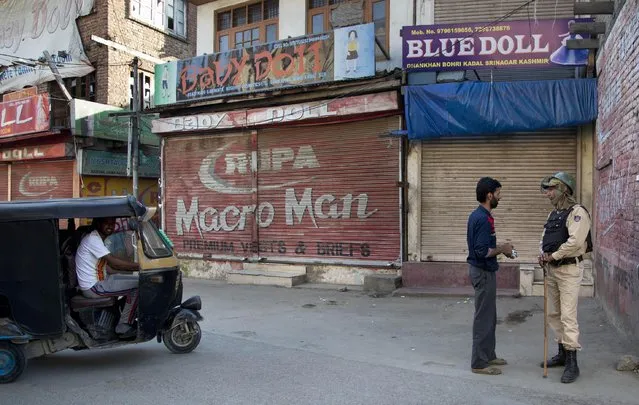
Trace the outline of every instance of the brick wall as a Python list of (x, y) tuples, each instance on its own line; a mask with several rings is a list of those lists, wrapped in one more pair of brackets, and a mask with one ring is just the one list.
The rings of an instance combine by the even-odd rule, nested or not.
[[(95, 1), (94, 13), (77, 20), (85, 51), (96, 70), (96, 88), (97, 102), (118, 106), (128, 107), (129, 99), (129, 89), (130, 63), (133, 59), (133, 55), (102, 45), (91, 40), (91, 35), (95, 35), (118, 43), (148, 55), (163, 59), (172, 57), (178, 59), (194, 56), (196, 49), (196, 7), (188, 3), (187, 9), (187, 38), (180, 38), (169, 35), (158, 29), (132, 19), (129, 15), (129, 0)], [(154, 64), (141, 60), (140, 69), (152, 74), (154, 70)]]
[(596, 185), (595, 200), (595, 223), (596, 235), (595, 248), (597, 287), (597, 295), (617, 326), (635, 336), (639, 334), (639, 313), (636, 309), (639, 305), (639, 180), (639, 110), (639, 13), (639, 0), (627, 0), (616, 4), (622, 6), (616, 13), (616, 18), (598, 58), (599, 98), (599, 115), (597, 125), (597, 154), (595, 176)]
[[(164, 59), (170, 57), (180, 59), (195, 56), (197, 19), (197, 8), (189, 3), (187, 7), (187, 38), (180, 38), (166, 34), (162, 31), (131, 18), (129, 14), (129, 0), (109, 0), (109, 16), (108, 35), (110, 39), (151, 56)], [(127, 107), (129, 102), (129, 83), (130, 69), (128, 65), (134, 56), (115, 50), (109, 50), (108, 104)], [(153, 74), (154, 70), (154, 64), (147, 61), (141, 60), (140, 70)]]

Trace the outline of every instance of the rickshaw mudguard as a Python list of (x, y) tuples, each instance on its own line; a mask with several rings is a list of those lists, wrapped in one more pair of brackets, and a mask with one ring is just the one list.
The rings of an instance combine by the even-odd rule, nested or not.
[(184, 308), (180, 306), (172, 309), (163, 327), (163, 330), (167, 330), (182, 322), (187, 321), (199, 321), (204, 320), (198, 310)]

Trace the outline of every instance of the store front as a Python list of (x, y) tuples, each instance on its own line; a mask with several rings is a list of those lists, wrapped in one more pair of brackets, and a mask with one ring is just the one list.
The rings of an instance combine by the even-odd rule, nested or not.
[(247, 262), (378, 267), (387, 268), (398, 267), (401, 263), (400, 190), (399, 186), (401, 139), (388, 135), (402, 127), (396, 91), (295, 105), (283, 105), (249, 110), (215, 113), (224, 118), (214, 129), (203, 127), (212, 122), (212, 114), (163, 118), (154, 123), (154, 131), (164, 137), (162, 152), (163, 156), (162, 183), (164, 228), (182, 257), (210, 261)]

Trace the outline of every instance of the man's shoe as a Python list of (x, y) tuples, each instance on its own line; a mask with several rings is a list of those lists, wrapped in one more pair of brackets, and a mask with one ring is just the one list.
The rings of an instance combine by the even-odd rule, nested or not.
[(566, 364), (565, 369), (561, 378), (561, 383), (571, 383), (575, 381), (579, 375), (580, 371), (577, 362), (577, 353), (575, 349), (571, 351), (566, 351)]
[(502, 372), (499, 368), (490, 366), (485, 368), (479, 369), (471, 369), (472, 372), (476, 374), (491, 375), (498, 375), (502, 374)]
[(508, 364), (506, 360), (502, 358), (496, 358), (494, 359), (489, 361), (488, 364), (491, 366), (503, 366)]
[[(566, 351), (562, 343), (558, 343), (558, 351), (557, 355), (556, 355), (549, 360), (547, 362), (547, 367), (549, 368), (556, 367), (565, 366), (566, 362)], [(540, 364), (540, 367), (543, 368), (544, 364), (543, 360)]]

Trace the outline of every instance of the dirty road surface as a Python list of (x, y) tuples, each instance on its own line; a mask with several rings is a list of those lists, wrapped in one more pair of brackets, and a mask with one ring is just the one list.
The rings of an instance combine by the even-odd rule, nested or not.
[[(203, 300), (203, 342), (193, 354), (175, 356), (155, 341), (119, 349), (80, 352), (66, 351), (30, 362), (24, 375), (16, 383), (0, 386), (2, 405), (82, 404), (98, 401), (110, 404), (297, 404), (582, 404), (639, 404), (639, 380), (636, 374), (615, 372), (615, 363), (622, 354), (634, 354), (631, 346), (616, 334), (593, 299), (581, 300), (579, 310), (583, 350), (579, 354), (581, 377), (573, 384), (560, 384), (561, 369), (551, 369), (546, 380), (539, 365), (543, 354), (543, 301), (539, 298), (502, 298), (498, 300), (497, 353), (509, 362), (501, 376), (483, 376), (472, 374), (469, 367), (473, 302), (471, 298), (443, 298), (371, 297), (359, 290), (337, 291), (342, 286), (288, 289), (264, 286), (235, 286), (217, 282), (186, 279), (185, 296), (199, 294)], [(550, 340), (550, 348), (553, 353), (557, 346)]]

